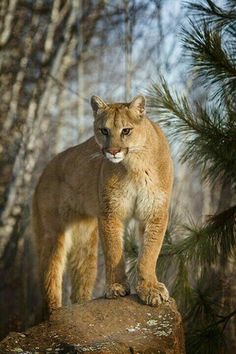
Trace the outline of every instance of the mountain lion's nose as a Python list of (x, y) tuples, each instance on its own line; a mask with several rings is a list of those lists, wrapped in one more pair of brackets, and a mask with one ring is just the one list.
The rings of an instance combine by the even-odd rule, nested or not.
[(107, 148), (105, 151), (113, 155), (114, 156), (119, 152), (121, 151), (121, 148), (116, 148), (110, 147), (112, 148)]

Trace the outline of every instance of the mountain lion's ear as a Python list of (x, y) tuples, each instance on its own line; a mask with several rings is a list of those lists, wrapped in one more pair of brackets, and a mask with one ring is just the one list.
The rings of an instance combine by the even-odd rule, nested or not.
[(129, 108), (134, 108), (139, 111), (139, 112), (141, 115), (145, 113), (145, 99), (143, 95), (139, 95), (135, 97), (130, 103)]
[(100, 109), (104, 109), (108, 106), (107, 105), (100, 97), (96, 96), (92, 96), (91, 99), (91, 104), (94, 114), (97, 114), (98, 110)]

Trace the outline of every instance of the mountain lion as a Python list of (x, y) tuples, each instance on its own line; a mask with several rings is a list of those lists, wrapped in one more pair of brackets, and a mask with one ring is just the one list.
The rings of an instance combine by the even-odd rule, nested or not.
[(59, 154), (48, 164), (41, 177), (35, 191), (33, 201), (33, 224), (38, 243), (41, 279), (45, 302), (49, 312), (62, 305), (62, 275), (67, 261), (70, 272), (72, 289), (71, 294), (72, 302), (82, 302), (90, 299), (96, 277), (98, 233), (102, 242), (105, 257), (106, 275), (105, 297), (112, 298), (129, 294), (129, 285), (126, 278), (124, 257), (122, 247), (125, 228), (130, 219), (134, 218), (139, 222), (140, 236), (140, 249), (138, 261), (136, 290), (139, 297), (145, 304), (155, 306), (168, 299), (169, 295), (165, 286), (156, 279), (156, 264), (168, 222), (168, 212), (173, 176), (172, 162), (167, 141), (159, 126), (149, 120), (145, 113), (145, 100), (143, 96), (137, 96), (129, 103), (105, 103), (100, 97), (92, 96), (91, 101), (94, 117), (94, 136), (81, 144), (70, 148)]

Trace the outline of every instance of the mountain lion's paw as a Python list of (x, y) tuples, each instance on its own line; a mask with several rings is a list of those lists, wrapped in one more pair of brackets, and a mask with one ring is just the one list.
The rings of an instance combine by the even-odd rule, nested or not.
[(130, 294), (130, 289), (129, 284), (125, 283), (122, 284), (118, 283), (114, 283), (110, 285), (109, 284), (106, 288), (105, 295), (106, 298), (111, 298), (109, 299), (115, 298), (121, 296), (123, 296), (122, 297), (127, 295)]
[(161, 304), (163, 302), (168, 300), (169, 299), (169, 295), (168, 291), (163, 283), (157, 282), (153, 284), (151, 283), (139, 282), (136, 288), (136, 290), (138, 295), (141, 300), (146, 304), (152, 306), (157, 306)]

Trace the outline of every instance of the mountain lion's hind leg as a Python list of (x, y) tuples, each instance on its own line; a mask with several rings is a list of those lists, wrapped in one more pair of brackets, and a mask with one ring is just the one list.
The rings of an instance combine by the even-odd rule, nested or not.
[(124, 257), (123, 256), (123, 240), (124, 227), (122, 221), (117, 217), (113, 214), (110, 213), (99, 218), (99, 232), (103, 247), (105, 259), (106, 273), (106, 285), (105, 296), (108, 298), (115, 298), (119, 296), (124, 296), (130, 293), (129, 285), (126, 278)]
[(142, 243), (138, 263), (138, 281), (136, 289), (137, 293), (139, 297), (144, 303), (152, 306), (156, 306), (163, 302), (168, 300), (169, 296), (168, 291), (163, 283), (158, 282), (156, 275), (156, 264), (158, 256), (159, 255), (167, 225), (168, 218), (167, 213), (163, 213), (162, 215), (150, 218), (144, 225), (144, 231)]
[(53, 235), (45, 234), (42, 244), (43, 243), (40, 254), (40, 259), (41, 277), (42, 287), (44, 298), (44, 311), (46, 316), (52, 312), (55, 309), (62, 306), (62, 279), (64, 268), (65, 268), (66, 254), (67, 249), (66, 244), (66, 237), (64, 233)]
[(94, 286), (96, 280), (97, 270), (97, 259), (98, 237), (97, 221), (93, 219), (88, 219), (83, 221), (82, 221), (73, 227), (72, 247), (68, 258), (72, 289), (71, 294), (71, 299), (72, 303), (81, 303), (86, 301), (91, 300)]

